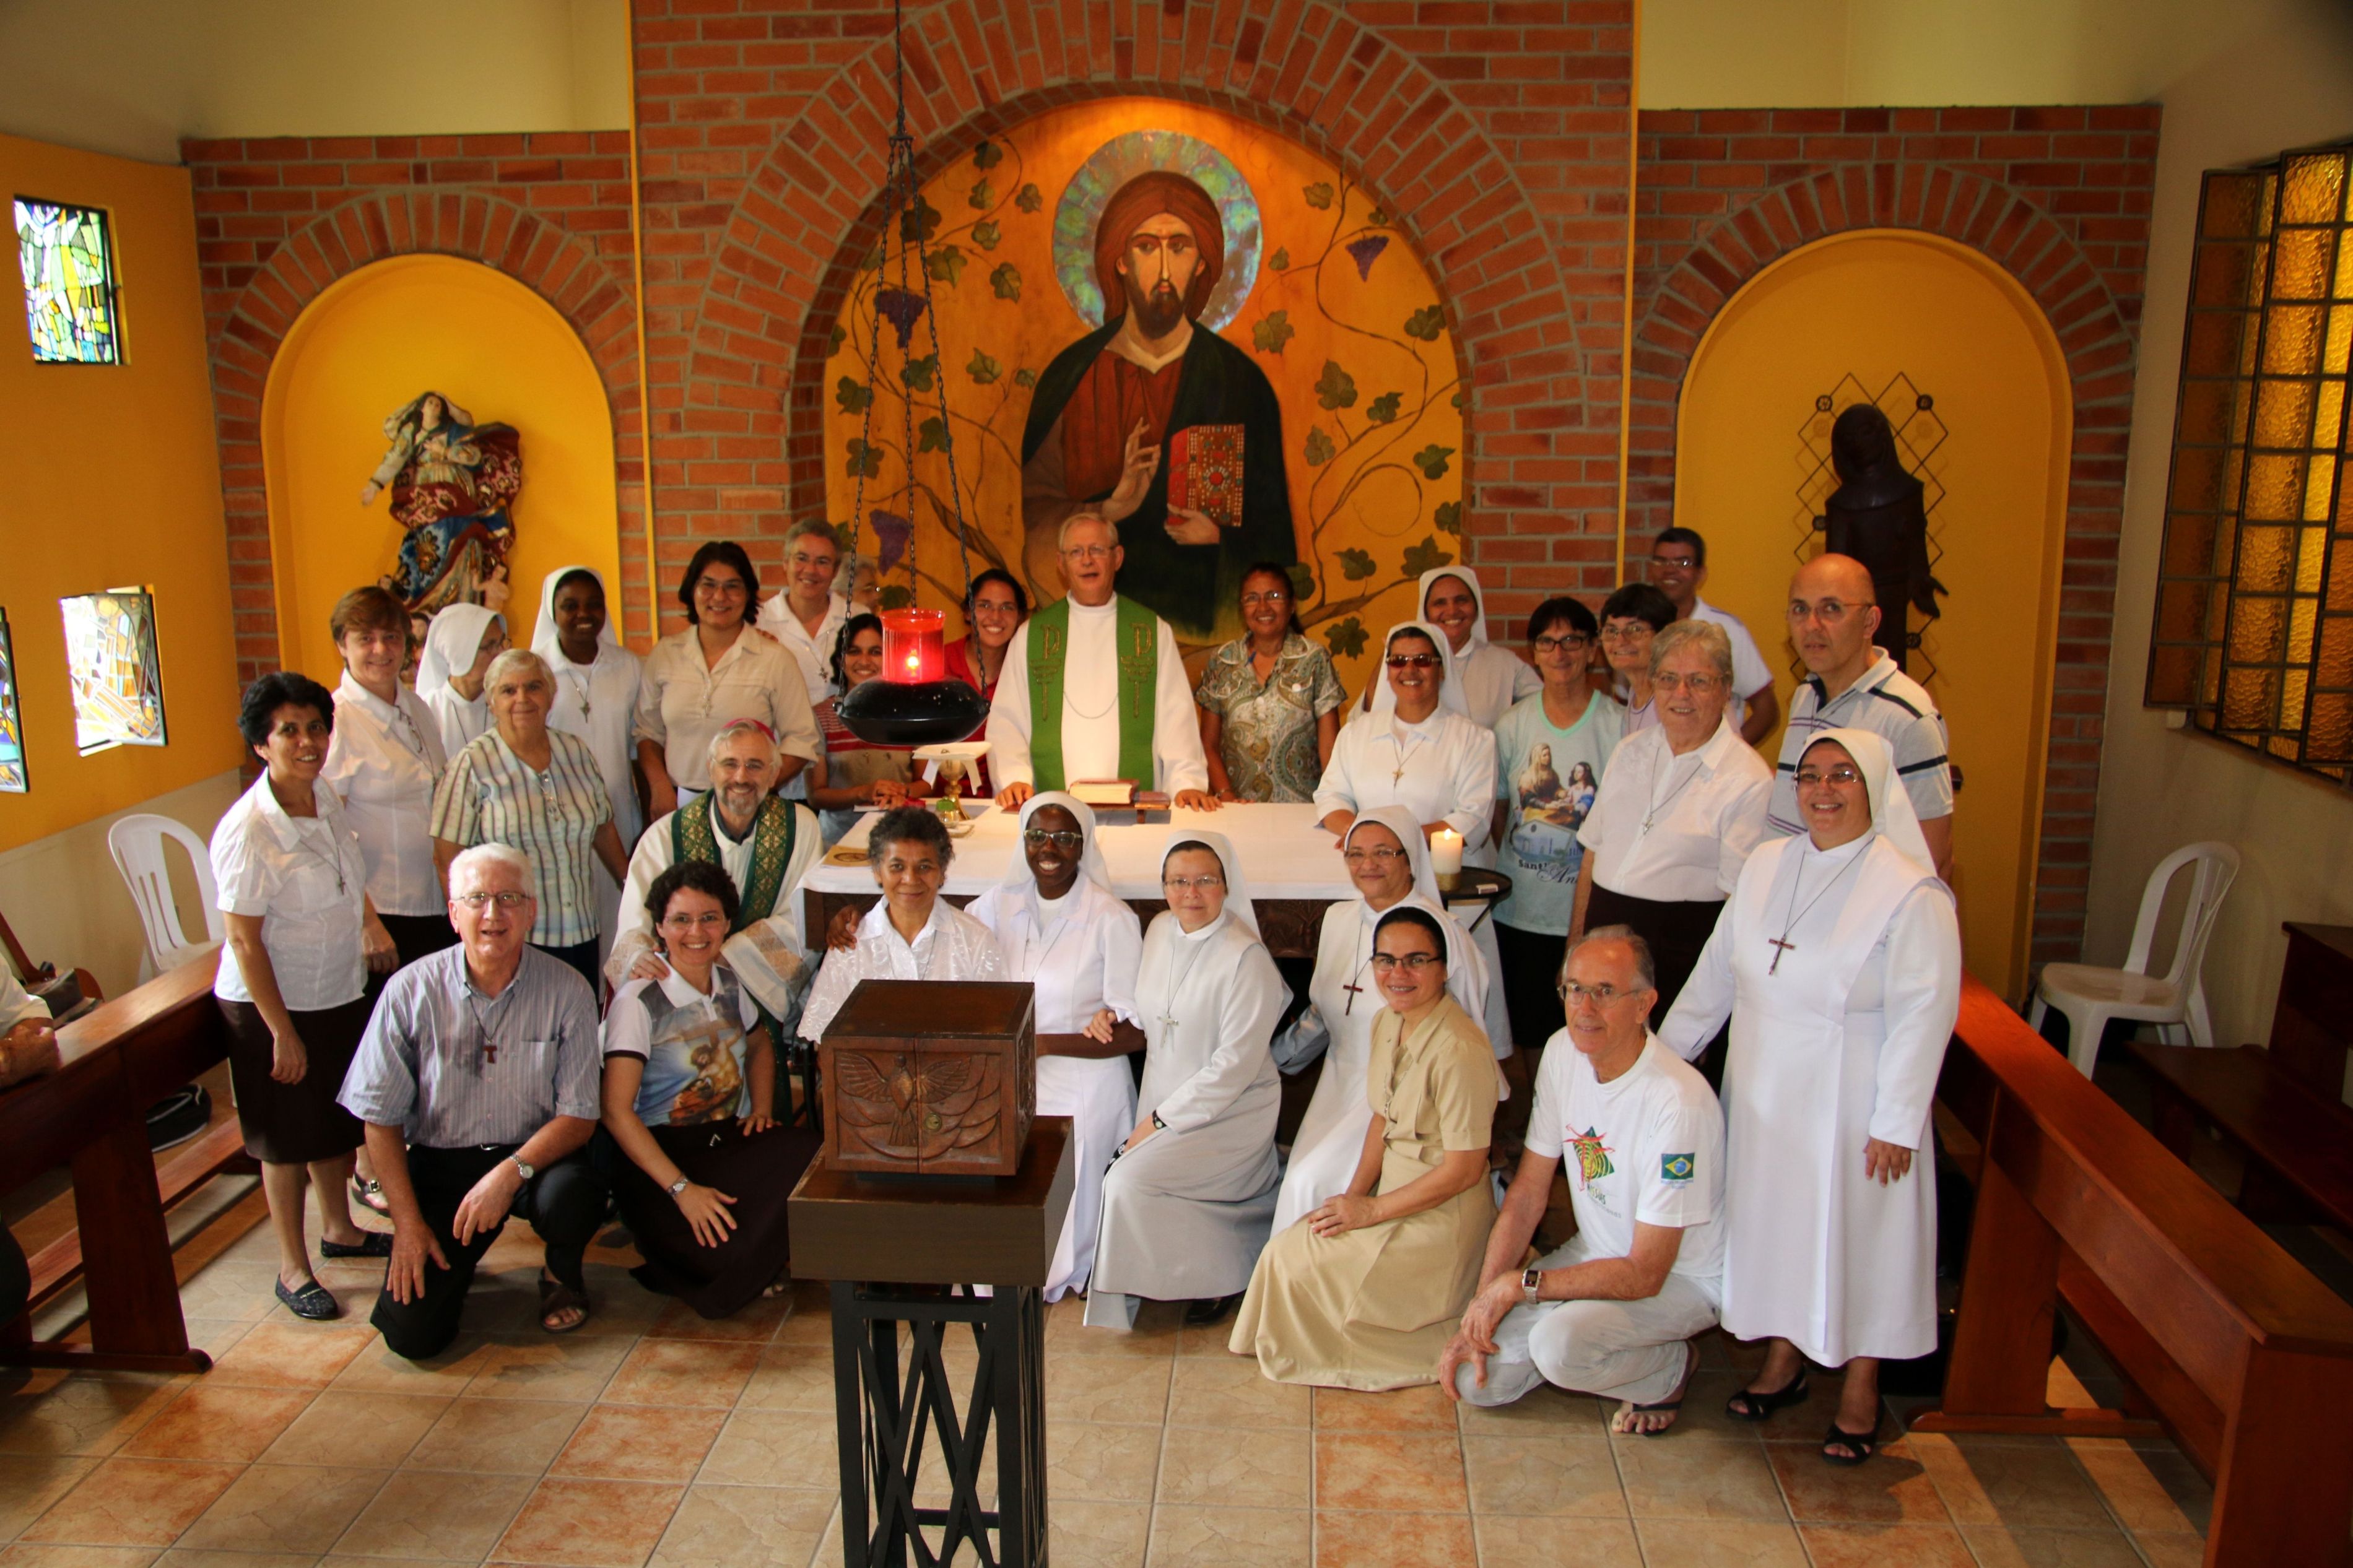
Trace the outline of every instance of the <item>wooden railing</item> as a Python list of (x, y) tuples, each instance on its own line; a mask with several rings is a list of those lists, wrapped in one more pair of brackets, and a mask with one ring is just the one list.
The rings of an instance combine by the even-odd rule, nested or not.
[(2113, 1436), (2149, 1429), (2136, 1411), (2053, 1410), (2047, 1403), (2053, 1313), (2062, 1300), (2163, 1426), (2215, 1484), (2205, 1561), (2211, 1567), (2345, 1564), (2353, 1519), (2353, 1310), (2029, 1028), (1996, 994), (1968, 980), (1938, 1098), (1978, 1143), (1976, 1207), (1943, 1405), (1914, 1422), (1920, 1430)]

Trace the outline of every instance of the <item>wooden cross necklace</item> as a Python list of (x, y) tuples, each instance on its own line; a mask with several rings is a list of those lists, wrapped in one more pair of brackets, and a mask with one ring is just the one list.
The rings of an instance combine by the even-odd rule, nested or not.
[(1803, 866), (1801, 862), (1793, 881), (1790, 904), (1794, 910), (1786, 921), (1780, 937), (1767, 939), (1768, 944), (1777, 950), (1767, 971), (1768, 975), (1776, 974), (1782, 957), (1799, 945), (1788, 939), (1797, 923), (1851, 870), (1865, 858), (1867, 845), (1864, 850), (1859, 851), (1800, 909), (1794, 909), (1802, 880)]

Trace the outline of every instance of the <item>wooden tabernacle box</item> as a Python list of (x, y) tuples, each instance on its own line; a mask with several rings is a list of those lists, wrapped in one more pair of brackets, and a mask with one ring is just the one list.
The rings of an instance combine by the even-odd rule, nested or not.
[(820, 1068), (825, 1088), (824, 1165), (857, 1173), (1005, 1177), (1018, 1173), (1036, 1110), (1034, 991), (1029, 983), (921, 982), (869, 979), (860, 983), (833, 1019), (820, 1044)]

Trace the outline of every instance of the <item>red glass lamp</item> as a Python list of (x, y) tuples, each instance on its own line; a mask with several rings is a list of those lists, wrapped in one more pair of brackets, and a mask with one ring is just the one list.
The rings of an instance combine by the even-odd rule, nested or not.
[(954, 742), (968, 738), (987, 721), (988, 705), (969, 683), (946, 676), (943, 613), (937, 610), (911, 608), (883, 612), (883, 666), (881, 677), (861, 683), (843, 697), (838, 710), (844, 725), (861, 739), (879, 745), (911, 747)]

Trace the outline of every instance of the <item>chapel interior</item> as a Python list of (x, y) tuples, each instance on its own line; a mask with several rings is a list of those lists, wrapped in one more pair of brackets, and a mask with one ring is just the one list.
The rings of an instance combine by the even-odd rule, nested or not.
[[(2324, 1564), (2353, 1552), (2353, 10), (2327, 0), (493, 0), (435, 9), (346, 0), (0, 0), (0, 160), (26, 310), (0, 310), (0, 855), (7, 971), (58, 1015), (59, 1062), (0, 1089), (0, 1215), (30, 1270), (0, 1337), (0, 1568), (312, 1568), (333, 1561), (648, 1568), (959, 1561), (1082, 1564)], [(1064, 370), (1116, 318), (1094, 226), (1151, 170), (1177, 171), (1221, 226), (1223, 269), (1181, 316), (1224, 357), (1228, 409), (1160, 448), (1168, 529), (1129, 530), (1119, 601), (1150, 605), (1194, 682), (1247, 625), (1251, 562), (1290, 574), (1294, 630), (1366, 709), (1438, 569), (1474, 572), (1481, 638), (1539, 667), (1530, 616), (1562, 596), (1598, 617), (1678, 528), (1704, 535), (1705, 600), (1753, 630), (1773, 702), (1752, 747), (1768, 773), (1794, 711), (1831, 703), (1796, 640), (1792, 574), (1826, 550), (1874, 548), (1882, 639), (1949, 731), (1948, 886), (1966, 972), (1930, 1117), (1936, 1351), (1885, 1364), (1886, 1435), (1867, 1464), (1822, 1463), (1827, 1366), (1800, 1420), (1723, 1414), (1765, 1363), (1762, 1342), (1702, 1332), (1672, 1430), (1627, 1431), (1608, 1399), (1546, 1385), (1509, 1405), (1277, 1380), (1176, 1300), (1106, 1328), (1094, 1296), (969, 1295), (989, 1203), (1066, 1202), (986, 1174), (833, 1183), (875, 1206), (976, 1204), (894, 1232), (913, 1361), (852, 1277), (797, 1268), (720, 1318), (645, 1287), (629, 1226), (606, 1213), (586, 1251), (586, 1321), (554, 1333), (542, 1236), (518, 1218), (490, 1247), (447, 1349), (400, 1355), (369, 1321), (384, 1257), (319, 1261), (339, 1316), (292, 1308), (213, 988), (226, 927), (206, 849), (263, 778), (239, 706), (274, 671), (345, 682), (347, 595), (383, 584), (416, 623), (449, 605), (525, 649), (586, 567), (611, 643), (642, 658), (693, 624), (692, 574), (726, 541), (782, 595), (804, 522), (831, 522), (851, 613), (879, 606), (894, 661), (902, 610), (936, 611), (921, 658), (981, 643), (970, 590), (990, 568), (1039, 616), (1066, 592), (1071, 528), (1039, 494), (1124, 495), (1136, 406)], [(860, 1377), (1004, 1401), (961, 1473), (942, 1428), (904, 1499), (857, 1439)], [(1232, 833), (1295, 1013), (1317, 942), (1289, 859), (1144, 785), (1092, 818)], [(609, 793), (621, 859), (694, 789), (641, 765), (642, 721)], [(839, 888), (766, 887), (816, 960), (867, 860), (832, 852)], [(837, 1147), (810, 1043), (779, 1041), (776, 1114)], [(482, 515), (435, 512), (421, 447), (445, 416), (473, 443), (445, 474)], [(1851, 410), (1886, 434), (1880, 506), (1857, 481)], [(1546, 1189), (1537, 1249), (1570, 1241), (1576, 1161)], [(862, 736), (839, 664), (820, 752)], [(907, 1557), (867, 1539), (900, 1506), (932, 1533)], [(866, 1008), (868, 1034), (996, 1026)], [(1042, 1355), (974, 1383), (980, 1358), (1038, 1331)], [(1285, 1148), (1316, 1078), (1283, 1079)], [(1594, 638), (1591, 702), (1626, 697)], [(1438, 831), (1440, 885), (1462, 873), (1463, 840)]]

